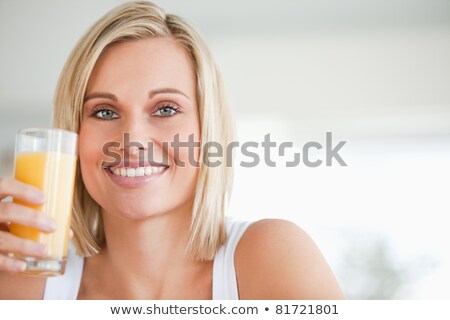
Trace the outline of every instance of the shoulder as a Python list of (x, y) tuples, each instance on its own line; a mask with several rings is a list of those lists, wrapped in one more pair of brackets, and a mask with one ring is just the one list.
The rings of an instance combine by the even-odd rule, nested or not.
[(16, 274), (12, 274), (0, 271), (0, 300), (41, 300), (44, 294), (46, 278), (40, 277), (36, 277), (24, 276)]
[(265, 219), (256, 222), (249, 226), (247, 230), (243, 235), (236, 249), (235, 256), (235, 265), (240, 297), (242, 299), (340, 299), (344, 296), (330, 268), (312, 239), (309, 235), (295, 224), (286, 220), (274, 219)]

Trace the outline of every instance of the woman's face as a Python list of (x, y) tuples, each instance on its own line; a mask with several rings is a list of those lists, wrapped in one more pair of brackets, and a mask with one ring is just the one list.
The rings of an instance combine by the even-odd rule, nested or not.
[[(193, 141), (199, 141), (200, 128), (198, 110), (196, 100), (196, 78), (191, 60), (186, 50), (174, 40), (169, 38), (151, 38), (117, 43), (108, 48), (100, 58), (95, 66), (88, 83), (83, 110), (83, 116), (79, 136), (79, 155), (83, 180), (88, 191), (94, 200), (107, 212), (136, 220), (170, 211), (192, 202), (196, 183), (198, 168), (189, 163), (189, 150), (197, 161), (200, 148), (190, 149), (182, 146), (176, 153), (171, 142), (178, 136), (178, 141), (184, 142), (189, 141), (189, 135), (193, 135)], [(174, 165), (179, 160), (185, 163), (184, 167)], [(162, 147), (168, 143), (168, 148)]]

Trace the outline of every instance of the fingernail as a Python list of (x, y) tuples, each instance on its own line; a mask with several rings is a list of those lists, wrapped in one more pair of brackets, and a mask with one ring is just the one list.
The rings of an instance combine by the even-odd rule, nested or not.
[(50, 231), (56, 230), (57, 228), (57, 226), (56, 222), (52, 219), (46, 219), (45, 225), (47, 230)]
[(45, 202), (46, 199), (45, 194), (44, 194), (41, 192), (36, 192), (34, 195), (34, 196), (37, 201), (42, 203)]
[(44, 253), (46, 250), (46, 245), (44, 244), (37, 243), (33, 245), (33, 250), (38, 253)]
[(13, 265), (14, 269), (16, 269), (18, 271), (22, 272), (26, 270), (27, 264), (25, 262), (21, 261), (14, 261)]

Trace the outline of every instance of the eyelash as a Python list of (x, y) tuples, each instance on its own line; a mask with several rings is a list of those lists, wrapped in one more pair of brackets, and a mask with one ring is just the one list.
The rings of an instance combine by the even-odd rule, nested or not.
[(157, 108), (155, 112), (152, 113), (153, 116), (156, 112), (163, 110), (161, 109), (170, 108), (175, 112), (175, 113), (171, 115), (165, 116), (157, 116), (160, 117), (166, 117), (166, 118), (175, 116), (176, 115), (179, 113), (180, 113), (180, 109), (176, 104), (169, 102)]
[[(161, 116), (163, 115), (157, 115), (157, 117), (166, 118), (172, 117), (176, 115), (181, 112), (179, 107), (173, 103), (168, 103), (163, 105), (157, 108), (152, 114), (153, 115), (157, 112), (162, 110), (166, 108), (171, 108), (175, 113), (171, 115)], [(105, 106), (97, 106), (92, 109), (91, 113), (91, 117), (94, 117), (101, 120), (108, 121), (112, 120), (117, 119), (117, 117), (108, 119), (106, 118), (101, 118), (97, 116), (98, 113), (104, 111), (111, 111), (116, 115), (118, 114), (110, 108)]]
[(93, 108), (91, 112), (91, 116), (101, 120), (108, 121), (113, 120), (118, 118), (115, 118), (109, 119), (97, 117), (97, 114), (102, 111), (111, 111), (117, 115), (117, 113), (116, 113), (112, 110), (111, 109), (104, 106), (97, 106)]

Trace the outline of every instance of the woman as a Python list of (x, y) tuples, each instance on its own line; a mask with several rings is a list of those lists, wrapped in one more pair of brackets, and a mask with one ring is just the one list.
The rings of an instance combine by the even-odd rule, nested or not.
[[(225, 146), (230, 142), (232, 130), (229, 111), (223, 93), (221, 77), (211, 55), (198, 33), (181, 18), (167, 14), (150, 2), (130, 2), (117, 7), (100, 19), (83, 37), (74, 49), (62, 72), (55, 95), (54, 126), (79, 133), (79, 159), (72, 226), (76, 251), (70, 253), (65, 276), (47, 279), (25, 277), (15, 274), (23, 268), (22, 263), (7, 256), (5, 251), (37, 256), (43, 256), (46, 249), (29, 241), (17, 238), (8, 233), (6, 223), (13, 222), (31, 226), (47, 232), (53, 230), (52, 222), (41, 214), (19, 205), (1, 202), (0, 221), (4, 226), (0, 234), (0, 298), (17, 299), (318, 299), (342, 299), (342, 293), (331, 271), (312, 240), (297, 225), (281, 220), (262, 220), (253, 223), (223, 218), (231, 182), (231, 171), (224, 165), (216, 167), (206, 165), (204, 148), (174, 148), (172, 142), (195, 140), (204, 144), (213, 140)], [(0, 197), (13, 196), (35, 204), (45, 201), (39, 190), (9, 178), (0, 180)], [(120, 161), (112, 161), (110, 152), (120, 156)], [(200, 165), (196, 167), (190, 158), (190, 151)]]

